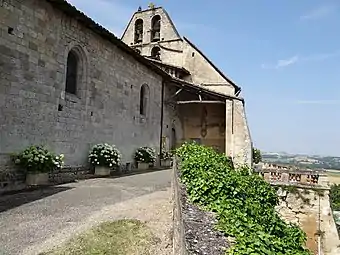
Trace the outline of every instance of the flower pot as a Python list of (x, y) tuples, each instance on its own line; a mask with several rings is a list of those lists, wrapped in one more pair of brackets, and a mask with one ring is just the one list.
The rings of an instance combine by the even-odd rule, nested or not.
[(95, 169), (95, 175), (98, 176), (109, 176), (110, 174), (110, 168), (105, 166), (96, 166)]
[(137, 169), (140, 170), (146, 170), (150, 168), (150, 164), (149, 163), (139, 162), (138, 161)]
[(161, 160), (161, 166), (164, 167), (170, 167), (171, 165), (172, 160), (171, 159), (167, 159), (165, 160)]
[(32, 186), (33, 185), (47, 185), (49, 182), (49, 173), (27, 173), (26, 178), (26, 185)]

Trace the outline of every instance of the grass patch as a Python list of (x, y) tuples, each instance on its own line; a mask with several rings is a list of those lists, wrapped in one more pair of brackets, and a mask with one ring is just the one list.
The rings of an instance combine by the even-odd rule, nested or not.
[(340, 171), (336, 172), (327, 172), (328, 178), (330, 183), (333, 184), (340, 184)]
[(155, 238), (145, 224), (137, 220), (120, 220), (112, 222), (106, 222), (72, 239), (62, 247), (57, 248), (54, 250), (46, 253), (42, 253), (39, 255), (102, 255), (106, 254), (115, 255), (149, 255), (151, 246), (156, 242)]

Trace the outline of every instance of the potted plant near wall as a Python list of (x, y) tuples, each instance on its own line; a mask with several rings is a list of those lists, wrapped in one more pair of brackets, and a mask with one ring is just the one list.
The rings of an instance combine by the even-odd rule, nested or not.
[(164, 167), (170, 167), (171, 165), (171, 163), (173, 155), (171, 151), (162, 151), (159, 155), (160, 160), (161, 162), (161, 166)]
[(93, 146), (89, 154), (89, 161), (95, 168), (95, 175), (100, 176), (106, 176), (110, 175), (110, 170), (118, 166), (120, 162), (121, 158), (121, 155), (119, 151), (114, 145), (110, 145), (106, 143), (102, 144), (98, 144)]
[(135, 152), (134, 160), (135, 159), (137, 163), (137, 168), (140, 170), (145, 170), (150, 168), (150, 165), (154, 163), (156, 159), (156, 153), (155, 149), (148, 147), (139, 147)]
[(35, 185), (44, 185), (48, 184), (49, 180), (49, 173), (54, 170), (62, 168), (63, 164), (64, 156), (63, 154), (57, 155), (42, 146), (30, 146), (21, 152), (17, 154), (13, 155), (13, 159), (16, 165), (20, 166), (20, 169), (25, 171), (26, 175), (26, 184), (30, 186)]

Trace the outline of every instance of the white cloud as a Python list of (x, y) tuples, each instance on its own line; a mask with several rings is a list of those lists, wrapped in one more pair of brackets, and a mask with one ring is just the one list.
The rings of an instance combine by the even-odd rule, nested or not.
[(277, 61), (276, 64), (261, 64), (261, 68), (264, 69), (277, 69), (286, 67), (294, 64), (306, 62), (317, 61), (315, 62), (322, 61), (327, 60), (327, 59), (340, 56), (340, 50), (339, 50), (329, 53), (325, 53), (313, 54), (308, 56), (304, 56), (300, 57), (297, 55), (294, 56), (286, 59), (282, 59)]
[(300, 15), (300, 20), (313, 20), (320, 19), (326, 17), (335, 12), (336, 8), (335, 6), (331, 5), (324, 5), (326, 6), (321, 6), (312, 10), (301, 16)]
[(299, 61), (299, 57), (296, 55), (291, 57), (290, 58), (278, 60), (276, 64), (272, 65), (264, 64), (261, 65), (261, 68), (266, 69), (278, 69), (284, 67), (288, 67), (286, 66), (292, 65), (298, 62)]
[(294, 64), (298, 61), (299, 61), (299, 57), (296, 55), (292, 57), (287, 59), (278, 60), (276, 67), (277, 68), (284, 67)]

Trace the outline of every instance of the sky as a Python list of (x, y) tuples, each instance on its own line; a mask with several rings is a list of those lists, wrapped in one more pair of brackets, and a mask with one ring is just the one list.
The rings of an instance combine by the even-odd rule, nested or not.
[[(264, 151), (340, 156), (340, 25), (340, 0), (287, 0), (283, 1), (263, 0), (241, 0), (237, 1), (225, 0), (204, 1), (200, 0), (159, 0), (152, 2), (157, 6), (161, 6), (165, 8), (182, 36), (186, 36), (193, 42), (231, 79), (242, 88), (242, 94), (246, 102), (246, 113), (254, 146)], [(144, 10), (150, 2), (143, 0), (67, 0), (72, 4), (119, 37), (135, 11), (141, 6)]]

